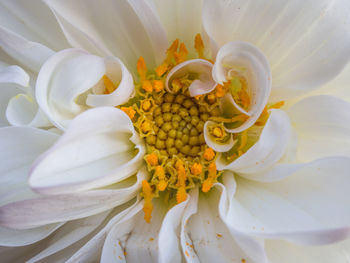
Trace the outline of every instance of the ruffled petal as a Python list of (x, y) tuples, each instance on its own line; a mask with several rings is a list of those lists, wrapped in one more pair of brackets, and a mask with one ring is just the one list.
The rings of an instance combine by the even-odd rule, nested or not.
[(147, 1), (137, 1), (137, 6), (135, 1), (105, 1), (101, 3), (94, 1), (60, 1), (48, 0), (47, 3), (55, 14), (69, 43), (74, 47), (79, 47), (87, 50), (93, 53), (104, 56), (109, 55), (114, 55), (122, 59), (127, 65), (129, 69), (136, 69), (136, 63), (139, 56), (143, 56), (149, 65), (155, 66), (160, 60), (166, 50), (168, 44), (165, 32), (154, 10)]
[(65, 225), (61, 227), (52, 235), (47, 243), (47, 247), (39, 253), (34, 257), (27, 261), (27, 263), (32, 263), (46, 258), (64, 249), (77, 242), (89, 234), (97, 228), (107, 217), (110, 211), (106, 211), (106, 212), (95, 215), (66, 223)]
[(136, 173), (141, 167), (145, 150), (143, 143), (135, 131), (132, 123), (129, 117), (122, 111), (118, 109), (110, 107), (99, 107), (85, 112), (81, 114), (73, 120), (70, 126), (65, 133), (54, 146), (39, 158), (33, 165), (29, 179), (29, 184), (34, 191), (51, 195), (73, 193), (80, 191), (106, 186), (123, 180)]
[(262, 132), (258, 141), (245, 153), (229, 164), (225, 161), (223, 156), (219, 156), (216, 162), (218, 171), (227, 169), (242, 174), (252, 174), (268, 168), (280, 160), (285, 153), (291, 136), (291, 128), (290, 121), (287, 114), (284, 111), (275, 109), (270, 111), (270, 116)]
[(0, 225), (18, 229), (27, 229), (42, 225), (58, 222), (73, 220), (89, 216), (103, 212), (125, 203), (135, 197), (140, 190), (142, 181), (148, 179), (148, 175), (144, 169), (138, 171), (136, 183), (133, 177), (118, 184), (113, 185), (111, 189), (102, 189), (67, 195), (45, 196), (16, 202), (0, 207)]
[(226, 226), (232, 236), (234, 240), (237, 245), (236, 250), (241, 251), (237, 248), (240, 248), (245, 255), (254, 262), (258, 262), (265, 263), (269, 262), (266, 255), (264, 247), (264, 241), (251, 235), (241, 232), (242, 231), (236, 227), (233, 216), (234, 216), (232, 208), (235, 204), (236, 200), (235, 201), (234, 197), (236, 190), (237, 185), (233, 173), (228, 171), (225, 171), (222, 176), (222, 183), (216, 183), (215, 188), (221, 191), (221, 196), (219, 201), (218, 208), (219, 215), (222, 221)]
[[(92, 261), (93, 262), (97, 262), (102, 260), (102, 252), (104, 245), (106, 241), (106, 238), (109, 233), (113, 237), (114, 233), (119, 230), (119, 237), (125, 239), (132, 230), (135, 224), (136, 220), (136, 215), (142, 210), (143, 202), (138, 199), (137, 198), (136, 202), (131, 201), (115, 209), (114, 214), (108, 221), (108, 223), (101, 229), (85, 244), (80, 248), (66, 261), (67, 263), (84, 262)], [(112, 231), (115, 227), (117, 229)], [(117, 260), (121, 258), (116, 257)], [(118, 242), (117, 245), (121, 245)]]
[(237, 177), (237, 191), (235, 195), (235, 200), (231, 207), (231, 222), (236, 228), (245, 233), (266, 238), (282, 239), (304, 244), (317, 245), (331, 243), (345, 239), (349, 236), (350, 230), (349, 222), (350, 216), (348, 209), (349, 205), (348, 192), (350, 159), (345, 157), (334, 157), (320, 160), (303, 166), (295, 171), (290, 176), (278, 181), (265, 183), (252, 181)]
[(235, 142), (231, 134), (227, 135), (229, 136), (229, 139), (227, 141), (223, 142), (216, 141), (214, 136), (210, 134), (209, 130), (211, 125), (212, 126), (218, 124), (212, 121), (207, 121), (204, 126), (203, 131), (204, 136), (206, 144), (210, 147), (217, 152), (226, 152), (228, 151), (234, 146)]
[(212, 74), (215, 81), (222, 85), (230, 79), (231, 74), (236, 74), (236, 71), (239, 71), (239, 74), (243, 75), (247, 82), (247, 92), (250, 98), (249, 109), (244, 109), (236, 103), (232, 96), (230, 101), (238, 111), (250, 117), (240, 126), (236, 128), (227, 130), (234, 133), (240, 132), (248, 128), (254, 124), (261, 114), (269, 98), (271, 87), (271, 75), (269, 63), (261, 51), (249, 43), (236, 41), (228, 43), (222, 47), (220, 49), (217, 54)]
[(297, 103), (290, 108), (287, 111), (297, 135), (298, 142), (297, 155), (297, 160), (302, 162), (315, 160), (316, 159), (331, 156), (350, 156), (350, 104), (338, 98), (329, 96), (315, 96), (313, 97), (309, 97)]
[(273, 83), (271, 101), (283, 100), (301, 95), (315, 88), (319, 87), (336, 76), (348, 62), (350, 55), (350, 33), (349, 29), (350, 18), (348, 14), (350, 10), (350, 3), (345, 0), (332, 1), (322, 0), (315, 3), (311, 1), (298, 1), (286, 2), (275, 0), (268, 3), (263, 2), (237, 1), (212, 1), (208, 0), (204, 2), (203, 15), (203, 23), (208, 35), (212, 38), (221, 46), (231, 41), (237, 40), (250, 42), (261, 49), (268, 59), (272, 70)]
[[(36, 85), (36, 98), (40, 107), (54, 124), (63, 130), (75, 116), (92, 106), (116, 106), (127, 101), (133, 92), (133, 84), (132, 77), (120, 60), (113, 57), (103, 58), (91, 55), (82, 50), (74, 49), (69, 49), (57, 53), (48, 60), (41, 69), (39, 73)], [(119, 83), (119, 86), (111, 94), (105, 95), (105, 89), (102, 78), (105, 74), (115, 83)]]
[(169, 92), (173, 92), (171, 88), (170, 88), (172, 80), (176, 78), (179, 78), (189, 73), (195, 74), (197, 77), (191, 84), (189, 87), (189, 92), (192, 97), (208, 93), (214, 89), (216, 85), (215, 81), (211, 78), (211, 73), (213, 65), (209, 61), (202, 59), (192, 59), (194, 60), (189, 60), (175, 66), (168, 74), (165, 82), (166, 88)]

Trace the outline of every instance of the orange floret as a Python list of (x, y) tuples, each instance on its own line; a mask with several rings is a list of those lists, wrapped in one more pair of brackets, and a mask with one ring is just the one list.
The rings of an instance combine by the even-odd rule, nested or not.
[(158, 156), (154, 153), (152, 153), (148, 155), (147, 154), (146, 161), (149, 165), (154, 166), (158, 165)]
[(131, 120), (133, 119), (136, 113), (136, 111), (132, 108), (134, 107), (129, 106), (131, 107), (121, 107), (121, 110), (127, 114)]
[(198, 163), (194, 163), (191, 168), (191, 173), (194, 175), (198, 175), (202, 173), (202, 165)]
[(215, 158), (215, 153), (212, 148), (206, 148), (204, 152), (203, 156), (205, 160), (209, 161), (213, 160), (214, 156)]
[(144, 205), (143, 209), (144, 213), (144, 218), (147, 223), (150, 223), (152, 210), (153, 210), (152, 199), (152, 190), (150, 184), (146, 181), (148, 180), (143, 180), (142, 183), (142, 190), (144, 198)]
[(116, 90), (117, 86), (113, 84), (112, 80), (106, 75), (102, 76), (105, 88), (104, 94), (109, 94)]

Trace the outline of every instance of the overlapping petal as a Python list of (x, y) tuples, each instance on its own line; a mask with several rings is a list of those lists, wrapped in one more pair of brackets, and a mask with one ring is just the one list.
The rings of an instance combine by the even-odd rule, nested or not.
[(142, 164), (145, 151), (143, 143), (135, 132), (133, 125), (129, 117), (122, 111), (118, 109), (110, 107), (100, 107), (84, 112), (74, 119), (65, 133), (52, 148), (40, 157), (33, 166), (30, 175), (29, 184), (35, 191), (49, 195), (74, 193), (89, 189), (101, 187), (116, 183), (121, 181), (136, 173), (140, 168)]
[[(131, 75), (120, 60), (113, 57), (103, 58), (89, 54), (85, 51), (77, 49), (69, 49), (57, 53), (45, 62), (39, 73), (36, 85), (36, 99), (41, 108), (52, 122), (58, 127), (62, 129), (66, 128), (71, 120), (77, 115), (92, 106), (116, 106), (127, 101), (133, 92), (133, 81)], [(119, 83), (118, 87), (110, 94), (104, 94), (105, 89), (102, 78), (105, 74), (111, 79), (113, 83)]]
[(336, 76), (347, 63), (350, 55), (350, 36), (349, 27), (350, 19), (348, 15), (350, 8), (349, 2), (345, 0), (330, 1), (324, 0), (316, 2), (310, 1), (272, 1), (267, 4), (263, 1), (252, 2), (242, 1), (204, 1), (203, 14), (203, 21), (204, 27), (208, 34), (221, 46), (233, 40), (247, 41), (261, 49), (268, 59), (271, 65), (273, 81), (271, 102), (298, 96), (320, 86)]

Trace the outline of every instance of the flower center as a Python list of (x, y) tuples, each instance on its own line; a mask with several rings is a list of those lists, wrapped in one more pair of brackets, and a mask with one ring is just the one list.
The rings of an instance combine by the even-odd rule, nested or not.
[[(223, 156), (229, 161), (235, 160), (252, 146), (248, 142), (248, 131), (244, 131), (233, 135), (227, 132), (227, 127), (236, 127), (245, 122), (248, 116), (242, 112), (226, 115), (223, 109), (222, 102), (226, 94), (230, 94), (236, 103), (246, 111), (250, 106), (251, 101), (246, 79), (244, 75), (244, 68), (238, 68), (230, 71), (228, 81), (221, 85), (217, 84), (213, 90), (197, 95), (190, 95), (190, 86), (202, 76), (190, 71), (182, 70), (182, 74), (178, 75), (169, 73), (176, 66), (187, 60), (188, 53), (184, 44), (175, 39), (167, 51), (165, 61), (153, 70), (148, 69), (142, 56), (137, 63), (137, 71), (139, 75), (139, 80), (135, 85), (135, 95), (126, 104), (119, 106), (131, 119), (136, 130), (146, 143), (147, 153), (144, 158), (150, 175), (149, 179), (142, 182), (142, 195), (144, 199), (144, 205), (145, 221), (150, 222), (152, 210), (152, 199), (163, 195), (169, 202), (180, 203), (186, 200), (188, 190), (197, 186), (201, 188), (202, 192), (208, 192), (221, 174), (216, 168), (216, 159), (218, 155), (212, 148), (216, 145), (225, 145)], [(195, 48), (199, 59), (210, 65), (204, 55), (204, 45), (199, 33), (195, 38)], [(116, 86), (104, 77), (106, 93), (116, 90)], [(265, 110), (256, 125), (264, 125), (268, 115), (267, 110)]]

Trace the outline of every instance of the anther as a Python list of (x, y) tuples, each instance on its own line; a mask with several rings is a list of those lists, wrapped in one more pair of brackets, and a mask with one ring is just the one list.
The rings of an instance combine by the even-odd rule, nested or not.
[(133, 120), (134, 116), (135, 116), (136, 112), (133, 108), (134, 107), (129, 106), (131, 107), (121, 107), (120, 109), (128, 115), (131, 120)]
[(205, 160), (210, 161), (214, 159), (215, 155), (214, 151), (213, 150), (213, 149), (208, 147), (208, 148), (205, 149), (203, 156)]
[(154, 166), (158, 165), (158, 156), (154, 153), (152, 153), (148, 155), (147, 154), (146, 161), (149, 165)]

